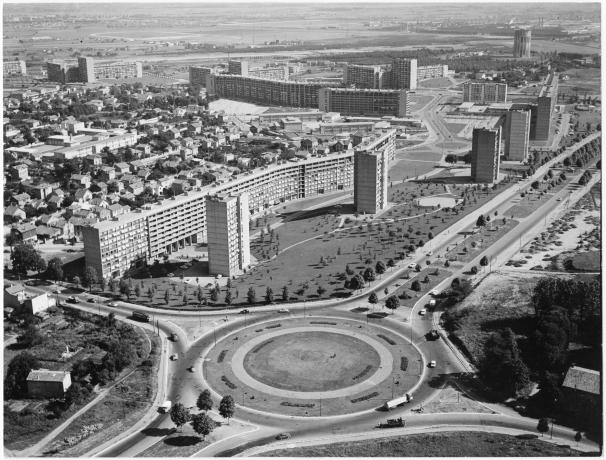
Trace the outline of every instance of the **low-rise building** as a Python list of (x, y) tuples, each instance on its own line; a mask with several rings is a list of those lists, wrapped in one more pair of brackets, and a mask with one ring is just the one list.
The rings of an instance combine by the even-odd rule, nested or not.
[(55, 371), (43, 369), (32, 370), (27, 377), (28, 396), (32, 398), (64, 398), (66, 392), (72, 384), (71, 379), (71, 373), (67, 371)]

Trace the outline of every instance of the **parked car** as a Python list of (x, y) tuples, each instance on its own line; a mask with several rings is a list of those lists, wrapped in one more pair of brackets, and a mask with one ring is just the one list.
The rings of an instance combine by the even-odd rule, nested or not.
[(290, 434), (285, 432), (286, 433), (281, 433), (276, 436), (277, 441), (278, 440), (282, 440), (289, 439), (291, 437)]
[(118, 303), (113, 301), (111, 302), (110, 303), (109, 301), (108, 306), (113, 307), (118, 307)]
[(436, 362), (435, 360), (431, 360), (428, 365), (428, 367), (433, 368), (437, 367), (436, 366)]
[(419, 311), (419, 315), (423, 316), (426, 315), (427, 311), (426, 309), (422, 309)]
[(413, 269), (416, 268), (417, 264), (415, 263), (410, 263), (408, 266), (409, 269)]
[(79, 303), (79, 299), (73, 296), (69, 296), (66, 300), (69, 303)]
[(249, 310), (248, 309), (244, 309), (240, 311), (239, 314), (248, 314), (249, 312)]
[(279, 313), (283, 313), (288, 314), (289, 312), (289, 310), (284, 308), (283, 309), (279, 309), (278, 312)]
[(91, 297), (89, 297), (88, 299), (87, 297), (87, 302), (91, 303), (95, 303), (97, 302), (95, 298)]
[(176, 353), (172, 355), (171, 354), (170, 359), (173, 361), (175, 361), (179, 359), (179, 357), (177, 353)]
[(435, 296), (439, 295), (439, 291), (435, 289), (433, 291), (432, 289), (429, 293), (430, 295)]

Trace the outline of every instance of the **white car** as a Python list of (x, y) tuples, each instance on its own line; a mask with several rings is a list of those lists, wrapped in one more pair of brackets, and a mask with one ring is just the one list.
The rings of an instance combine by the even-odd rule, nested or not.
[(439, 293), (438, 291), (434, 289), (435, 290), (432, 290), (428, 293), (432, 296), (436, 296), (440, 294)]
[(284, 308), (283, 309), (279, 309), (278, 312), (278, 313), (282, 313), (286, 314), (289, 313), (289, 310)]
[(410, 263), (408, 266), (409, 269), (413, 269), (416, 268), (417, 264), (415, 263)]
[(171, 360), (175, 361), (179, 359), (178, 353), (177, 355), (176, 353), (170, 356), (170, 358)]
[(419, 311), (419, 315), (424, 316), (426, 315), (427, 311), (426, 309), (422, 309)]
[(434, 360), (432, 360), (430, 361), (428, 366), (431, 368), (435, 368), (436, 366), (436, 361)]

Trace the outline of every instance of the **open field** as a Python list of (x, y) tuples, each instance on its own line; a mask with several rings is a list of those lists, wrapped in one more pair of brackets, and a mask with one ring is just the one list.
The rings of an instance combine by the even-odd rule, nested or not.
[(585, 68), (581, 69), (572, 69), (562, 72), (562, 76), (566, 75), (570, 78), (567, 80), (561, 80), (559, 84), (559, 92), (566, 93), (576, 93), (580, 96), (584, 96), (584, 93), (593, 94), (600, 94), (601, 88), (601, 73), (599, 68)]
[(443, 77), (441, 78), (435, 78), (424, 80), (418, 82), (418, 86), (423, 88), (447, 88), (453, 85), (450, 79)]
[(274, 457), (400, 457), (498, 457), (577, 456), (581, 454), (569, 448), (564, 448), (536, 439), (521, 439), (513, 436), (494, 433), (476, 432), (446, 432), (429, 434), (415, 434), (397, 437), (390, 437), (353, 442), (294, 448), (264, 452), (261, 456)]
[(244, 114), (242, 115), (257, 114), (264, 113), (268, 107), (261, 106), (244, 102), (226, 99), (218, 99), (220, 100), (211, 101), (209, 104), (209, 110), (214, 111), (223, 111), (228, 114)]
[(456, 342), (472, 362), (477, 365), (483, 359), (485, 343), (492, 333), (509, 326), (515, 333), (524, 335), (532, 330), (534, 310), (531, 304), (531, 295), (539, 276), (533, 277), (528, 274), (504, 274), (492, 273), (483, 279), (480, 284), (464, 301), (442, 315), (442, 320), (447, 330), (451, 331), (456, 338)]

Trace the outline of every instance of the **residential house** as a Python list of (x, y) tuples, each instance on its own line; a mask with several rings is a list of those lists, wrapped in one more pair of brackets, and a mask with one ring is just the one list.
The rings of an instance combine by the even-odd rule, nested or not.
[(90, 186), (91, 182), (91, 177), (87, 175), (79, 174), (73, 174), (70, 179), (70, 182), (77, 185), (88, 188)]
[(131, 169), (129, 164), (124, 162), (119, 162), (121, 163), (117, 163), (114, 165), (114, 169), (120, 174), (124, 174), (129, 173)]
[(12, 166), (10, 169), (12, 179), (16, 181), (21, 181), (29, 179), (29, 175), (28, 168), (25, 164), (19, 164)]
[(22, 185), (28, 194), (33, 197), (40, 199), (45, 199), (50, 196), (53, 191), (51, 184), (45, 183), (40, 183), (36, 184), (31, 182), (24, 182)]
[(177, 195), (181, 194), (191, 189), (191, 187), (188, 181), (186, 180), (180, 179), (176, 179), (172, 182), (171, 187), (176, 196)]
[(29, 194), (25, 193), (20, 193), (22, 194), (13, 195), (11, 199), (11, 201), (15, 202), (18, 206), (22, 208), (31, 201), (31, 197)]
[(25, 243), (29, 243), (33, 244), (37, 242), (36, 224), (30, 223), (24, 223), (22, 224), (13, 224), (11, 230), (11, 234), (19, 240)]
[(12, 219), (13, 220), (17, 219), (22, 220), (26, 219), (26, 214), (24, 210), (19, 207), (15, 205), (10, 205), (4, 209), (4, 216)]
[(581, 426), (587, 429), (595, 427), (601, 420), (601, 409), (602, 405), (601, 394), (601, 375), (599, 371), (576, 366), (571, 366), (567, 372), (562, 385), (562, 397), (558, 400), (563, 412), (571, 416)]
[(20, 308), (22, 304), (26, 298), (26, 294), (23, 286), (18, 284), (12, 284), (5, 285), (4, 294), (4, 307)]
[(102, 179), (107, 182), (112, 180), (115, 179), (116, 175), (116, 171), (114, 167), (108, 166), (101, 166), (99, 176)]
[(75, 192), (74, 196), (75, 200), (80, 203), (84, 203), (87, 202), (93, 198), (92, 192), (90, 190), (86, 189), (79, 189)]
[(68, 371), (55, 371), (42, 369), (31, 370), (27, 377), (28, 396), (32, 398), (43, 398), (41, 399), (57, 398), (61, 399), (65, 397), (65, 393), (71, 385), (71, 373)]

